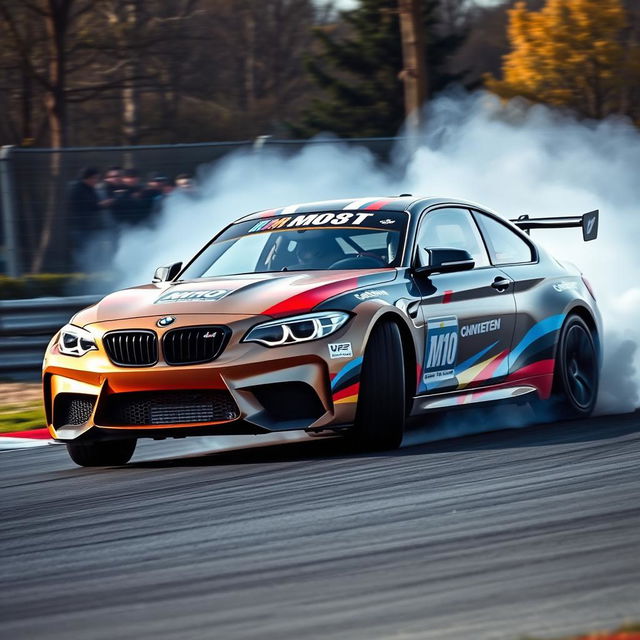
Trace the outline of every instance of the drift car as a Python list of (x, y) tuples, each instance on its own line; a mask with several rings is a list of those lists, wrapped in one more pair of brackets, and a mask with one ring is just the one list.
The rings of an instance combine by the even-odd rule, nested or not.
[(84, 466), (125, 464), (132, 456), (137, 439), (305, 430), (310, 433), (340, 433), (360, 449), (389, 449), (400, 445), (408, 418), (476, 403), (512, 401), (546, 404), (564, 416), (586, 416), (593, 410), (598, 391), (601, 321), (590, 285), (575, 267), (558, 262), (527, 236), (530, 229), (581, 226), (585, 241), (597, 237), (598, 211), (571, 218), (518, 219), (510, 223), (477, 204), (447, 199), (403, 196), (305, 204), (251, 214), (226, 227), (188, 263), (159, 268), (152, 283), (114, 293), (79, 313), (50, 341), (43, 364), (44, 402), (51, 437), (66, 444), (72, 460)]

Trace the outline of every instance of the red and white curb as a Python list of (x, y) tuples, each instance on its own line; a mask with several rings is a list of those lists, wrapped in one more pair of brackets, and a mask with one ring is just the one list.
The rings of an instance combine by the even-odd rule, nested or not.
[(0, 450), (11, 450), (15, 449), (39, 447), (48, 445), (51, 441), (51, 437), (47, 429), (34, 429), (32, 430), (10, 433), (0, 435)]

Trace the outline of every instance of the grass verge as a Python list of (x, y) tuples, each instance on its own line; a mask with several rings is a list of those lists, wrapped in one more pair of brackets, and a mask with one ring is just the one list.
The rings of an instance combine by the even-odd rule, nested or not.
[(0, 406), (0, 434), (43, 428), (46, 426), (44, 412), (40, 403), (14, 405), (12, 404)]

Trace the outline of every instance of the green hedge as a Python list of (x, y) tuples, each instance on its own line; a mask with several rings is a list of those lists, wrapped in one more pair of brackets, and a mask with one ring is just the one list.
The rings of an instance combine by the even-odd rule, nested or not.
[(103, 293), (113, 289), (114, 283), (108, 274), (91, 274), (74, 273), (70, 274), (35, 274), (14, 278), (0, 275), (0, 299), (22, 299), (52, 296), (68, 296), (95, 293)]

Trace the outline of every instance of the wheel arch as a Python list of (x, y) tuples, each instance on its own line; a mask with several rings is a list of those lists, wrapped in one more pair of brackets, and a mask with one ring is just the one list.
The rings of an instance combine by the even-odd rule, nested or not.
[(554, 345), (553, 352), (554, 362), (552, 380), (552, 388), (555, 389), (557, 384), (557, 372), (558, 352), (561, 336), (568, 319), (572, 316), (576, 316), (583, 320), (591, 332), (594, 340), (599, 366), (602, 362), (601, 343), (598, 324), (591, 310), (580, 304), (575, 304), (565, 310), (565, 316), (562, 324), (557, 334), (557, 338)]
[[(567, 310), (565, 320), (563, 323), (563, 327), (567, 320), (571, 315), (575, 315), (581, 318), (585, 323), (591, 332), (595, 343), (598, 359), (600, 362), (602, 360), (601, 343), (601, 339), (599, 327), (592, 311), (585, 306), (577, 304)], [(557, 349), (558, 343), (556, 342), (555, 354), (557, 355)]]
[(416, 348), (411, 330), (407, 325), (406, 321), (398, 313), (390, 311), (385, 311), (377, 317), (370, 327), (369, 334), (377, 324), (387, 321), (392, 322), (398, 327), (402, 343), (405, 378), (406, 410), (408, 416), (411, 406), (411, 399), (414, 397), (417, 386), (417, 357)]

